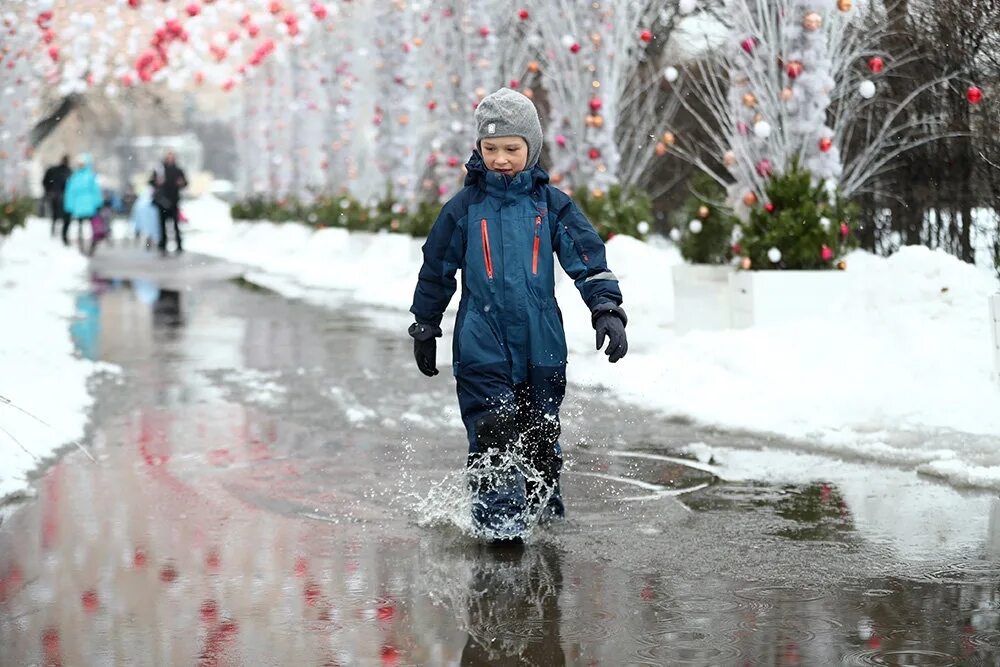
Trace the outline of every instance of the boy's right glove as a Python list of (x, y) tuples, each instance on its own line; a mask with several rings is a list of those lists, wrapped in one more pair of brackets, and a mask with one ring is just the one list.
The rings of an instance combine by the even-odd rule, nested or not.
[(592, 312), (592, 323), (596, 332), (596, 349), (600, 351), (607, 336), (608, 344), (605, 352), (608, 356), (611, 363), (615, 363), (626, 355), (628, 348), (625, 326), (627, 322), (627, 317), (621, 307), (611, 302), (603, 302), (594, 308)]
[(436, 367), (436, 338), (442, 335), (441, 327), (417, 322), (411, 325), (408, 330), (409, 335), (414, 339), (414, 355), (418, 369), (426, 376), (432, 377), (440, 373)]

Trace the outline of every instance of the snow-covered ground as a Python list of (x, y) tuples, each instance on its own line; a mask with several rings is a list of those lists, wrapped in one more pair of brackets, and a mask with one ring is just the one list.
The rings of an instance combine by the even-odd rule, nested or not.
[[(682, 261), (673, 246), (618, 237), (608, 243), (609, 263), (620, 279), (629, 318), (630, 355), (614, 366), (595, 350), (588, 314), (569, 279), (561, 280), (556, 290), (565, 315), (570, 353), (569, 381), (604, 388), (615, 398), (720, 427), (775, 433), (789, 446), (849, 458), (876, 460), (942, 477), (956, 484), (1000, 488), (1000, 385), (994, 376), (986, 297), (999, 290), (993, 274), (926, 248), (908, 246), (888, 260), (857, 251), (847, 258), (848, 305), (832, 306), (824, 316), (769, 327), (679, 334), (674, 331), (671, 267)], [(335, 290), (359, 302), (396, 309), (400, 316), (384, 319), (403, 330), (420, 261), (420, 241), (398, 235), (352, 234), (340, 229), (311, 230), (298, 224), (233, 223), (223, 201), (204, 199), (189, 203), (185, 210), (192, 222), (187, 248), (256, 267), (267, 286), (297, 297), (319, 290)], [(450, 345), (439, 345), (439, 366), (448, 367)]]
[(79, 439), (83, 435), (92, 401), (87, 385), (91, 374), (114, 367), (79, 358), (71, 334), (71, 326), (77, 314), (77, 296), (88, 288), (87, 261), (75, 247), (68, 248), (49, 236), (49, 221), (31, 220), (26, 227), (14, 231), (0, 247), (0, 416), (0, 499), (23, 490), (27, 485), (26, 476), (56, 450)]

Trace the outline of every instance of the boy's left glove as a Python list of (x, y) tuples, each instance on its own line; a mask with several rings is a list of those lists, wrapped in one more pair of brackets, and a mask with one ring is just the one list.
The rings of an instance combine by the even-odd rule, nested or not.
[(625, 330), (627, 318), (623, 309), (619, 306), (611, 302), (603, 302), (594, 308), (592, 312), (592, 323), (596, 332), (596, 349), (600, 350), (604, 344), (606, 336), (609, 342), (605, 351), (609, 358), (609, 362), (614, 363), (624, 357), (628, 350), (628, 345)]
[(408, 330), (409, 335), (414, 339), (414, 355), (419, 370), (428, 377), (432, 377), (440, 373), (436, 367), (436, 338), (442, 335), (440, 327), (428, 324), (423, 324), (418, 322), (411, 325)]

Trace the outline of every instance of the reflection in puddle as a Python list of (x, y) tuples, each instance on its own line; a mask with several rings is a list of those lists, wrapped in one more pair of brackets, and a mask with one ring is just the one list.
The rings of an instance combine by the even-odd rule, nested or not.
[(71, 456), (50, 468), (38, 485), (38, 498), (11, 513), (0, 528), (0, 664), (561, 665), (681, 664), (704, 665), (925, 665), (994, 663), (1000, 656), (1000, 573), (993, 530), (979, 553), (903, 573), (893, 554), (866, 550), (866, 526), (906, 511), (834, 479), (781, 485), (718, 481), (713, 464), (691, 472), (678, 457), (575, 451), (574, 469), (566, 476), (573, 518), (519, 550), (485, 549), (446, 529), (417, 527), (398, 497), (441, 480), (455, 452), (438, 445), (441, 427), (428, 428), (427, 447), (412, 447), (412, 428), (384, 418), (410, 409), (417, 386), (394, 376), (410, 359), (406, 344), (323, 329), (330, 315), (233, 287), (195, 296), (133, 281), (85, 300), (74, 333), (82, 353), (120, 362), (126, 369), (124, 384), (102, 387), (90, 440), (100, 465), (82, 465)]

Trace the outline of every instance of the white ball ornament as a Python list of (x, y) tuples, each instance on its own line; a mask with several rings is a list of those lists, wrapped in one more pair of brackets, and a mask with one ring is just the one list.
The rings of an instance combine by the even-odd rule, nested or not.
[(768, 250), (767, 254), (768, 258), (771, 262), (776, 264), (780, 262), (782, 257), (781, 251), (777, 247), (773, 247)]
[(677, 68), (672, 66), (669, 66), (664, 69), (663, 74), (665, 80), (671, 83), (675, 82), (679, 76), (679, 72)]
[(697, 0), (679, 0), (678, 7), (679, 11), (683, 14), (689, 14), (694, 11), (697, 7)]
[(760, 121), (755, 123), (753, 129), (755, 135), (759, 138), (766, 139), (772, 134), (772, 126), (766, 121)]
[(650, 227), (648, 221), (640, 221), (637, 225), (637, 230), (639, 234), (645, 235), (649, 233)]
[(572, 35), (566, 34), (561, 39), (562, 45), (566, 48), (570, 48), (576, 41)]
[(677, 242), (681, 241), (682, 235), (680, 229), (676, 228), (672, 228), (669, 235), (672, 241)]
[(688, 227), (689, 231), (694, 234), (698, 234), (702, 231), (703, 227), (701, 220), (697, 219), (693, 219), (689, 222)]
[(870, 99), (876, 95), (876, 86), (874, 82), (870, 80), (864, 80), (859, 85), (859, 94), (865, 99)]
[(829, 218), (821, 217), (819, 221), (820, 224), (825, 231), (829, 231), (831, 226), (832, 222)]

